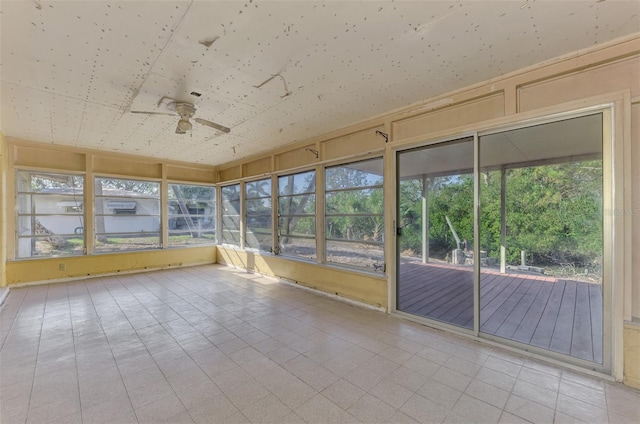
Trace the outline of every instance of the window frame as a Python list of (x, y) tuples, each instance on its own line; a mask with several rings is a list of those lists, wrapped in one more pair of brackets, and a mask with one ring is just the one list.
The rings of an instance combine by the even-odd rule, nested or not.
[[(377, 155), (349, 161), (343, 161), (323, 166), (323, 172), (324, 184), (323, 191), (324, 203), (322, 212), (323, 216), (324, 233), (323, 246), (323, 262), (325, 265), (351, 269), (363, 272), (371, 272), (377, 275), (386, 273), (386, 258), (385, 237), (386, 227), (384, 203), (385, 201), (384, 178), (384, 156)], [(374, 161), (378, 161), (382, 171), (380, 175), (381, 180), (380, 184), (362, 185), (344, 188), (329, 188), (327, 175), (329, 170), (354, 164)], [(380, 241), (356, 240), (348, 240), (329, 236), (329, 232), (328, 225), (332, 218), (342, 218), (340, 217), (363, 218), (376, 217), (382, 220)], [(380, 190), (382, 198), (382, 208), (380, 213), (363, 212), (345, 213), (328, 213), (328, 209), (330, 202), (329, 198), (331, 194), (362, 192), (369, 190)], [(380, 261), (377, 267), (375, 262), (372, 267), (354, 264), (345, 262), (329, 260), (329, 243), (338, 243), (347, 245), (354, 244), (376, 246), (381, 249)]]
[[(219, 226), (220, 230), (218, 237), (219, 242), (222, 246), (239, 249), (243, 249), (243, 184), (240, 182), (235, 182), (223, 185), (219, 185), (220, 194), (219, 199)], [(225, 205), (224, 192), (224, 188), (228, 188), (238, 186), (238, 196), (237, 200), (238, 204), (238, 210), (236, 210), (236, 214), (225, 214), (224, 203)], [(233, 216), (238, 218), (238, 226), (236, 230), (225, 230), (225, 216)], [(225, 240), (225, 231), (233, 232), (237, 232), (238, 238), (237, 244), (230, 243)], [(236, 198), (231, 201), (236, 201)]]
[[(52, 258), (56, 257), (65, 258), (85, 255), (87, 250), (87, 241), (84, 233), (87, 220), (84, 204), (86, 192), (87, 178), (85, 173), (61, 170), (35, 169), (15, 167), (14, 172), (15, 181), (13, 185), (15, 206), (14, 237), (14, 256), (16, 260), (27, 260)], [(46, 193), (22, 189), (19, 187), (21, 180), (20, 174), (29, 174), (29, 187), (33, 178), (36, 174), (77, 178), (81, 178), (82, 182), (79, 195), (75, 193), (75, 184), (69, 189), (74, 191), (72, 194), (58, 193)], [(65, 254), (55, 254), (41, 255), (34, 252), (35, 247), (34, 243), (39, 239), (43, 239), (48, 237), (69, 238), (82, 238), (82, 247), (77, 253)], [(21, 212), (21, 200), (23, 196), (28, 196), (32, 211), (35, 205), (34, 197), (51, 198), (55, 196), (74, 199), (70, 202), (75, 204), (81, 209), (76, 212), (68, 212), (69, 205), (57, 205), (65, 211), (58, 213), (32, 212)], [(81, 225), (75, 227), (73, 232), (46, 234), (39, 235), (34, 233), (37, 217), (78, 217)], [(21, 234), (21, 219), (25, 217), (32, 217), (30, 234)], [(21, 245), (20, 240), (31, 239), (31, 251), (29, 256), (21, 256)]]
[[(275, 240), (276, 246), (275, 253), (288, 259), (317, 262), (319, 261), (318, 234), (318, 218), (317, 214), (318, 200), (319, 195), (318, 190), (318, 171), (315, 167), (308, 169), (296, 170), (293, 172), (289, 172), (275, 175), (277, 184), (274, 191), (277, 203), (275, 228), (276, 232)], [(287, 237), (295, 239), (313, 240), (314, 252), (313, 257), (306, 257), (299, 254), (284, 252), (281, 243), (282, 233), (280, 224), (282, 217), (295, 218), (311, 218), (313, 221), (314, 236), (306, 235), (293, 235), (288, 234)], [(313, 175), (314, 184), (313, 185), (313, 191), (303, 191), (298, 193), (284, 194), (280, 194), (280, 184), (281, 178), (290, 177), (294, 177), (303, 174), (309, 174)], [(307, 213), (281, 214), (280, 206), (282, 198), (292, 198), (306, 196), (313, 195), (314, 208), (313, 213)]]
[[(244, 229), (243, 233), (244, 237), (244, 249), (250, 251), (273, 253), (274, 249), (273, 247), (275, 238), (274, 233), (273, 217), (274, 213), (274, 183), (273, 178), (269, 176), (269, 177), (245, 181), (243, 189), (244, 196), (242, 208)], [(249, 201), (256, 200), (263, 200), (268, 199), (270, 203), (268, 216), (269, 228), (269, 232), (257, 232), (256, 234), (268, 235), (270, 240), (269, 248), (265, 250), (260, 248), (260, 243), (257, 248), (249, 246), (248, 234), (254, 232), (250, 230), (248, 208)], [(252, 183), (268, 182), (269, 186), (269, 191), (267, 195), (259, 196), (249, 196), (248, 192), (248, 188)], [(254, 215), (257, 216), (267, 216), (266, 214), (264, 215)]]
[[(166, 238), (163, 242), (163, 247), (171, 249), (210, 246), (218, 244), (218, 199), (218, 194), (217, 185), (213, 184), (199, 183), (194, 183), (182, 181), (172, 181), (170, 180), (166, 182), (166, 191), (164, 194), (166, 198), (166, 229)], [(187, 216), (183, 213), (172, 214), (170, 211), (170, 203), (176, 200), (170, 198), (169, 193), (173, 185), (182, 186), (210, 188), (213, 193), (213, 199), (207, 203), (213, 208), (213, 213), (202, 216), (210, 218), (213, 222), (213, 236), (209, 242), (199, 243), (189, 243), (182, 245), (172, 245), (171, 240), (171, 235), (176, 235), (175, 230), (171, 230), (170, 218), (179, 218)], [(193, 232), (189, 230), (185, 230), (177, 234), (189, 234)], [(188, 216), (193, 216), (193, 214), (189, 214)]]
[[(150, 250), (160, 250), (164, 248), (162, 217), (166, 213), (163, 209), (163, 185), (161, 180), (157, 179), (149, 179), (137, 177), (117, 176), (93, 174), (93, 209), (93, 249), (92, 254), (100, 255), (114, 253), (120, 253)], [(104, 180), (116, 180), (155, 184), (157, 185), (157, 196), (145, 195), (133, 197), (134, 196), (96, 194), (97, 179)], [(98, 217), (111, 217), (116, 217), (156, 218), (158, 223), (158, 227), (157, 231), (137, 231), (133, 232), (125, 231), (110, 231), (98, 232), (98, 228), (97, 221)], [(99, 198), (104, 202), (113, 197), (119, 201), (125, 202), (129, 199), (136, 202), (136, 210), (140, 200), (151, 200), (157, 202), (157, 214), (147, 213), (140, 213), (130, 214), (104, 213), (104, 210), (108, 208), (106, 204), (103, 207), (103, 213), (98, 213), (97, 203)], [(99, 248), (99, 237), (120, 236), (132, 237), (136, 234), (149, 234), (153, 238), (157, 234), (157, 243), (130, 248), (109, 250), (103, 250)]]

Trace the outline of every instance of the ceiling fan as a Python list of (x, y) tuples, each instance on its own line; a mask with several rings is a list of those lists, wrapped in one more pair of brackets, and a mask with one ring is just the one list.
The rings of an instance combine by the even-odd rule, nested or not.
[[(157, 106), (160, 106), (166, 100), (170, 100), (166, 105), (169, 110), (173, 110), (173, 113), (149, 111), (135, 111), (131, 110), (131, 113), (154, 115), (162, 115), (179, 116), (180, 118), (177, 124), (175, 132), (177, 134), (185, 134), (193, 128), (190, 120), (195, 114), (197, 110), (192, 103), (179, 101), (165, 96), (160, 99)], [(194, 121), (198, 123), (215, 129), (225, 133), (229, 133), (231, 128), (200, 118), (194, 118)]]

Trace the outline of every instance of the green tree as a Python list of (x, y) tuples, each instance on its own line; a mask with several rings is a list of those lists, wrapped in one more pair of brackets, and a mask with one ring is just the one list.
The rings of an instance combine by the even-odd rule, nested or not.
[[(507, 263), (519, 265), (521, 249), (526, 251), (529, 263), (543, 266), (569, 264), (574, 267), (599, 268), (602, 256), (602, 160), (587, 160), (510, 169), (506, 171), (506, 193)], [(461, 239), (473, 240), (473, 177), (469, 175), (429, 178), (428, 183), (430, 256), (442, 259), (455, 247), (455, 241), (446, 223), (447, 215)], [(501, 233), (501, 170), (487, 170), (480, 173), (480, 247), (495, 261), (499, 261)], [(400, 181), (399, 227), (403, 227), (400, 250), (420, 254), (422, 246), (422, 179)]]

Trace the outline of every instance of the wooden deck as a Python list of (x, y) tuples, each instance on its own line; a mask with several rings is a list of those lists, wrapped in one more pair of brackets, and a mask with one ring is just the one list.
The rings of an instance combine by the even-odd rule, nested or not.
[[(560, 280), (552, 277), (517, 274), (501, 274), (497, 272), (482, 270), (480, 287), (481, 299), (480, 327), (482, 332), (602, 364), (602, 289), (600, 285), (567, 280)], [(445, 265), (414, 263), (401, 263), (398, 293), (398, 310), (468, 328), (473, 328), (473, 274), (472, 269)]]

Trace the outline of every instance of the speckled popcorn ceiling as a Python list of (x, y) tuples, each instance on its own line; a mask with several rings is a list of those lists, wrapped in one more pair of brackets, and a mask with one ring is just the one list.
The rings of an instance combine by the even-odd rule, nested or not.
[[(523, 1), (413, 1), (403, 2), (225, 1), (2, 1), (1, 6), (1, 130), (6, 136), (41, 142), (214, 165), (222, 164), (330, 131), (366, 118), (640, 30), (640, 7), (637, 1)], [(133, 114), (129, 111), (172, 112), (158, 102), (164, 96), (195, 103), (198, 117), (232, 128), (228, 135), (195, 123), (191, 132), (180, 136), (174, 133), (178, 116)]]

